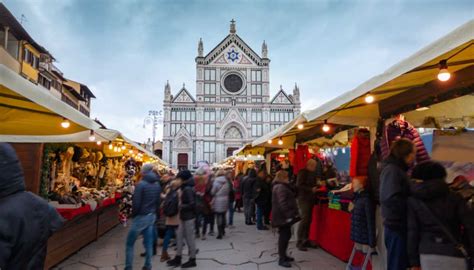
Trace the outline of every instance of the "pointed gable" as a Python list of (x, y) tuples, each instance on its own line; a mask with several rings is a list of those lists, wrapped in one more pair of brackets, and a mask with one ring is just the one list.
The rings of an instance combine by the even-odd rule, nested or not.
[(233, 122), (246, 123), (241, 114), (237, 109), (233, 108), (227, 112), (227, 113), (221, 123), (224, 124), (231, 122)]
[(230, 34), (212, 50), (204, 57), (202, 64), (211, 64), (209, 63), (222, 64), (232, 63), (239, 64), (247, 64), (245, 65), (254, 64), (259, 66), (263, 65), (262, 58), (249, 47), (238, 35), (234, 34)]
[(193, 103), (197, 102), (195, 100), (189, 92), (183, 87), (178, 93), (172, 102), (175, 103)]
[(275, 96), (272, 100), (271, 103), (274, 104), (293, 104), (292, 99), (285, 93), (283, 89), (280, 89), (280, 90)]

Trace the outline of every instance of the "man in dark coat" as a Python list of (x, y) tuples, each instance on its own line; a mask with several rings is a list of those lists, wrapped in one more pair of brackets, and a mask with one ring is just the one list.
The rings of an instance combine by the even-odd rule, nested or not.
[(248, 170), (247, 176), (246, 176), (241, 184), (241, 192), (243, 200), (244, 205), (245, 219), (245, 224), (248, 225), (256, 225), (252, 221), (255, 205), (255, 185), (257, 177), (257, 173), (255, 169), (254, 170), (253, 168)]
[(255, 184), (255, 201), (257, 208), (257, 230), (267, 230), (269, 229), (264, 225), (264, 216), (270, 202), (271, 194), (271, 186), (267, 183), (267, 179), (266, 171), (263, 170), (258, 173)]
[(314, 246), (308, 241), (310, 227), (315, 199), (315, 194), (318, 190), (317, 183), (317, 175), (316, 171), (318, 163), (315, 159), (308, 160), (306, 168), (299, 171), (296, 184), (298, 193), (298, 202), (299, 208), (301, 215), (301, 221), (298, 228), (297, 237), (297, 248), (301, 251), (307, 251), (307, 246)]
[[(182, 191), (180, 201), (180, 222), (177, 233), (177, 252), (175, 258), (167, 262), (167, 266), (186, 268), (196, 267), (196, 255), (195, 232), (196, 206), (196, 194), (194, 188), (195, 184), (194, 179), (190, 171), (186, 170), (181, 170), (175, 178), (182, 181), (181, 187)], [(189, 249), (189, 260), (185, 263), (181, 265), (182, 259), (183, 243), (185, 239)]]
[(288, 172), (284, 170), (279, 170), (276, 175), (272, 193), (272, 225), (279, 228), (279, 239), (278, 243), (279, 259), (279, 265), (285, 267), (291, 267), (290, 262), (294, 261), (294, 259), (288, 256), (286, 252), (287, 250), (289, 241), (291, 237), (291, 226), (299, 220), (299, 214), (295, 196), (296, 198), (296, 192), (290, 184), (289, 179)]
[(25, 190), (23, 171), (20, 163), (14, 150), (11, 145), (4, 143), (0, 143), (0, 269), (11, 270), (20, 269), (35, 270), (44, 268), (48, 238), (63, 225), (63, 220), (59, 215), (55, 209), (48, 205), (46, 201), (39, 197)]
[(380, 178), (380, 199), (384, 228), (384, 237), (387, 250), (387, 270), (404, 270), (408, 267), (407, 244), (407, 201), (409, 193), (409, 180), (407, 172), (410, 166), (414, 162), (416, 155), (416, 149), (413, 143), (406, 139), (401, 139), (393, 143), (390, 156), (383, 162)]
[(134, 251), (134, 245), (140, 233), (144, 235), (144, 243), (146, 251), (145, 262), (143, 269), (152, 269), (151, 261), (153, 253), (153, 243), (155, 239), (155, 223), (157, 210), (160, 206), (161, 187), (159, 183), (160, 179), (159, 175), (155, 173), (151, 164), (147, 164), (142, 167), (141, 173), (143, 178), (138, 184), (135, 189), (132, 201), (132, 212), (133, 222), (128, 234), (126, 242), (126, 260), (125, 269), (132, 269), (133, 265)]

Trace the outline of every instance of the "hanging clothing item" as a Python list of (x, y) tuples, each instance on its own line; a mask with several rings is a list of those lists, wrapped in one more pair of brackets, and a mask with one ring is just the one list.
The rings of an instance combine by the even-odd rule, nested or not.
[(412, 141), (415, 145), (417, 151), (416, 158), (417, 163), (425, 161), (430, 160), (429, 155), (421, 138), (418, 132), (409, 122), (402, 120), (395, 120), (387, 125), (384, 130), (383, 137), (381, 144), (382, 155), (383, 159), (388, 157), (390, 153), (390, 147), (393, 142), (399, 139), (404, 138)]
[(352, 211), (351, 222), (351, 240), (357, 243), (367, 245), (371, 247), (375, 247), (376, 243), (376, 237), (375, 214), (375, 207), (367, 191), (362, 190), (362, 191), (355, 193), (354, 208)]
[(381, 156), (380, 144), (380, 140), (378, 138), (374, 144), (374, 150), (369, 160), (368, 169), (368, 183), (367, 190), (372, 201), (378, 205), (380, 204), (380, 198), (379, 194), (380, 184), (381, 162), (380, 156)]
[(311, 158), (311, 154), (310, 153), (307, 145), (298, 145), (297, 149), (295, 151), (294, 162), (293, 166), (294, 174), (297, 175), (300, 170), (305, 168), (306, 166), (307, 161)]
[(368, 172), (368, 166), (371, 154), (370, 139), (370, 134), (369, 130), (365, 129), (359, 129), (356, 134), (352, 140), (351, 145), (350, 173), (350, 177), (361, 176), (367, 176)]

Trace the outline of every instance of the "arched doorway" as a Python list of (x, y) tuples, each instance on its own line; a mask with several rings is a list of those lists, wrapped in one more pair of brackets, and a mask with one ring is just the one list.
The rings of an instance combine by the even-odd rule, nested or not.
[(188, 154), (186, 153), (179, 153), (178, 156), (178, 168), (179, 170), (188, 169)]

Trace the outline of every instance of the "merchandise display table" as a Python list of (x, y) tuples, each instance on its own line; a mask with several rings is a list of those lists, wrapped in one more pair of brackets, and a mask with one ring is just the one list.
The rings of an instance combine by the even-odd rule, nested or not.
[[(327, 204), (323, 204), (317, 205), (313, 208), (313, 214), (309, 238), (316, 243), (323, 249), (329, 253), (343, 261), (347, 262), (350, 257), (354, 243), (350, 240), (351, 222), (351, 214), (344, 211), (330, 209)], [(354, 260), (353, 265), (361, 265), (363, 260), (362, 255), (358, 254)], [(371, 269), (370, 264), (368, 269)]]
[(97, 209), (94, 211), (78, 215), (67, 221), (61, 229), (51, 236), (48, 241), (47, 254), (45, 264), (45, 269), (49, 269), (62, 261), (79, 250), (83, 247), (96, 240), (102, 235), (114, 227), (119, 223), (119, 205), (117, 203)]

